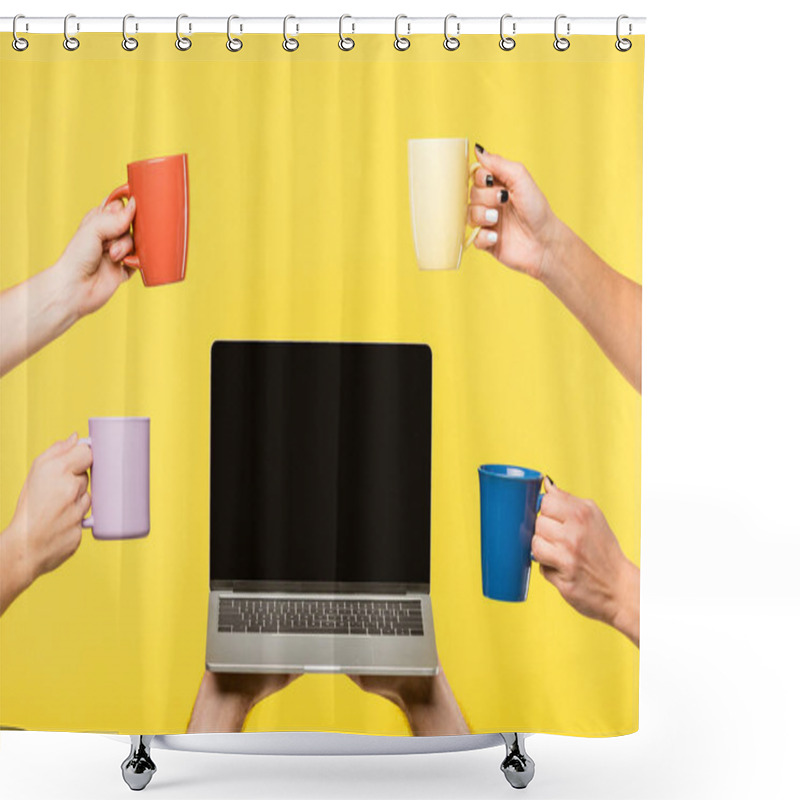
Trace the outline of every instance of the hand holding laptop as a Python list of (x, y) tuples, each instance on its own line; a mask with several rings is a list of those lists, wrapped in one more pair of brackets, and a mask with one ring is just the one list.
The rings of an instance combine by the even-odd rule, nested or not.
[[(405, 715), (413, 735), (450, 735), (471, 733), (440, 664), (438, 673), (432, 676), (374, 675), (349, 675), (350, 679), (363, 690), (393, 702)], [(247, 716), (256, 704), (284, 688), (301, 675), (295, 674), (220, 673), (207, 670), (204, 674), (186, 733), (202, 733), (239, 732), (243, 729)]]
[(197, 695), (188, 727), (186, 733), (237, 732), (242, 730), (247, 715), (257, 703), (284, 688), (301, 675), (297, 674), (249, 674), (217, 673), (206, 670)]
[(437, 674), (429, 676), (389, 675), (348, 675), (350, 679), (364, 691), (378, 695), (394, 703), (406, 716), (413, 735), (444, 735), (469, 734), (470, 730), (465, 720), (439, 661)]

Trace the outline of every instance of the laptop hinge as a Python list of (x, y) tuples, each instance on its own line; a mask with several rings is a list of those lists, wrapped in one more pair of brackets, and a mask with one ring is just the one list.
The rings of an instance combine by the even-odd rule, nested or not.
[(218, 580), (210, 582), (211, 591), (226, 591), (239, 593), (319, 594), (429, 594), (429, 584), (410, 584), (371, 582), (295, 582), (273, 581), (233, 581)]

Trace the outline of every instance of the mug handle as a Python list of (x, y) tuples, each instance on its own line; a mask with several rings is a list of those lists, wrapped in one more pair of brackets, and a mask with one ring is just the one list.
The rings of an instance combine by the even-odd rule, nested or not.
[[(94, 524), (92, 514), (87, 517), (82, 519), (81, 524), (82, 529), (93, 528)], [(91, 437), (85, 437), (78, 440), (78, 444), (87, 444), (91, 449)]]
[[(116, 188), (105, 200), (103, 204), (103, 209), (110, 203), (120, 198), (130, 199), (130, 193), (129, 184), (126, 183)], [(141, 265), (138, 257), (134, 252), (124, 257), (122, 261), (124, 265), (132, 268), (141, 269)]]
[[(470, 247), (474, 242), (481, 229), (480, 225), (470, 231), (465, 240), (464, 246), (464, 250)], [(471, 181), (475, 173), (480, 167), (480, 163), (475, 162), (470, 165), (469, 172), (470, 172), (469, 177)]]

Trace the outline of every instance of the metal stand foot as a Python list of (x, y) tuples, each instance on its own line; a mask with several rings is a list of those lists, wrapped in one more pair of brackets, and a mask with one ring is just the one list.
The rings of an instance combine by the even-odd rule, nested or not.
[(131, 748), (129, 756), (124, 760), (121, 766), (123, 779), (132, 790), (139, 791), (145, 788), (149, 783), (157, 768), (150, 756), (150, 746), (153, 736), (131, 735)]
[(535, 769), (535, 764), (525, 751), (523, 734), (515, 733), (502, 733), (506, 748), (506, 756), (501, 765), (501, 769), (510, 785), (518, 790), (526, 787), (534, 777)]

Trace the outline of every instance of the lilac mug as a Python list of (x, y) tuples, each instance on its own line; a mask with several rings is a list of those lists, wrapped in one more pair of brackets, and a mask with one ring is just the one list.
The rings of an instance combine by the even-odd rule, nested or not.
[(129, 539), (145, 537), (150, 529), (149, 487), (150, 465), (150, 419), (146, 417), (101, 417), (89, 419), (89, 437), (81, 440), (91, 447), (93, 459), (91, 470), (92, 515), (83, 520), (82, 527), (91, 528), (94, 538), (104, 540)]

